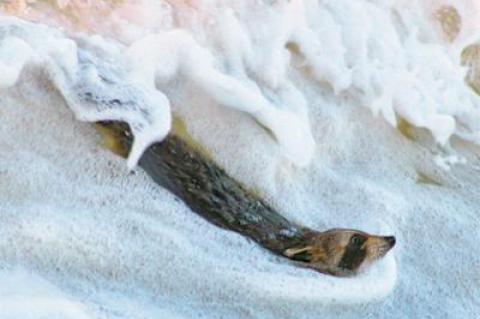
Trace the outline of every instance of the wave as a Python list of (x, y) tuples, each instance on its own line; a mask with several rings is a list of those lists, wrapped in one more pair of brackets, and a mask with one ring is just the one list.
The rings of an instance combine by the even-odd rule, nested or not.
[[(33, 6), (19, 1), (5, 9), (19, 17), (0, 17), (1, 157), (1, 182), (0, 247), (1, 276), (14, 278), (6, 294), (24, 296), (23, 283), (40, 280), (47, 288), (38, 292), (39, 299), (55, 291), (61, 317), (83, 318), (194, 317), (309, 317), (321, 314), (349, 317), (380, 317), (392, 311), (392, 302), (418, 316), (430, 310), (439, 316), (458, 314), (474, 318), (475, 307), (459, 308), (464, 299), (473, 303), (474, 271), (479, 254), (472, 254), (479, 240), (477, 217), (478, 179), (474, 173), (477, 149), (456, 139), (479, 143), (480, 115), (477, 96), (465, 80), (468, 70), (461, 67), (461, 52), (476, 39), (469, 31), (468, 3), (397, 1), (147, 1), (38, 1)], [(172, 113), (181, 115), (191, 132), (233, 176), (261, 194), (292, 220), (320, 230), (340, 226), (364, 229), (375, 233), (394, 232), (400, 242), (393, 255), (357, 278), (332, 278), (296, 268), (275, 258), (240, 236), (215, 228), (189, 211), (171, 195), (153, 185), (142, 172), (133, 168), (145, 148), (169, 134)], [(123, 162), (103, 149), (93, 129), (84, 123), (110, 119), (129, 122), (136, 139), (128, 161), (129, 176)], [(454, 167), (455, 176), (431, 166), (442, 152), (464, 157), (468, 165)], [(48, 316), (58, 314), (34, 297), (28, 302)], [(24, 313), (15, 299), (4, 298), (9, 314)], [(411, 305), (411, 295), (433, 296), (428, 305)], [(9, 268), (21, 264), (37, 279), (20, 276)], [(448, 310), (442, 302), (444, 294), (461, 300)], [(408, 138), (410, 129), (421, 140), (412, 142), (390, 127), (398, 127)], [(429, 141), (428, 133), (411, 127), (425, 128), (443, 150), (439, 152)], [(447, 281), (453, 268), (461, 286)], [(453, 157), (437, 159), (449, 167)], [(387, 304), (376, 307), (374, 301), (385, 300)]]

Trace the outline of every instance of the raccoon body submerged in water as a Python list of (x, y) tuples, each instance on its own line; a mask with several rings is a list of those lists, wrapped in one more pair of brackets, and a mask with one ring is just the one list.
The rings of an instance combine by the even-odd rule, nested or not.
[[(320, 232), (297, 225), (287, 220), (261, 199), (232, 178), (188, 139), (173, 130), (164, 140), (149, 147), (140, 158), (139, 164), (156, 183), (167, 189), (186, 203), (192, 210), (217, 226), (242, 234), (274, 253), (288, 258), (305, 266), (321, 272), (337, 276), (353, 275), (377, 259), (384, 256), (395, 244), (395, 238), (391, 236), (375, 236), (360, 231), (347, 229), (336, 229)], [(97, 125), (99, 130), (109, 142), (108, 147), (116, 153), (126, 156), (132, 146), (133, 136), (127, 124), (119, 122), (102, 122)]]

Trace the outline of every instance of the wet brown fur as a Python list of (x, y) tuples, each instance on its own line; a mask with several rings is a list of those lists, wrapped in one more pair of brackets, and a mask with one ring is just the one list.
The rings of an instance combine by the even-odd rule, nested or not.
[[(395, 244), (395, 239), (391, 236), (377, 236), (356, 230), (344, 229), (332, 229), (318, 234), (306, 235), (307, 241), (297, 247), (293, 247), (285, 250), (284, 255), (294, 260), (308, 263), (308, 267), (337, 276), (347, 276), (355, 274), (376, 260), (384, 256)], [(360, 244), (359, 249), (347, 249), (352, 243), (352, 239), (356, 236), (361, 237), (364, 241)], [(353, 255), (358, 254), (358, 264), (350, 264), (341, 262), (347, 260), (348, 254)], [(351, 259), (355, 260), (355, 256)]]
[[(298, 264), (325, 273), (337, 276), (348, 276), (354, 274), (385, 254), (395, 243), (394, 237), (375, 236), (357, 230), (337, 229), (320, 232), (292, 223), (279, 214), (258, 196), (230, 177), (224, 170), (217, 166), (207, 153), (188, 135), (184, 129), (175, 131), (176, 125), (173, 125), (174, 131), (164, 141), (155, 144), (147, 149), (138, 163), (152, 178), (156, 183), (166, 188), (183, 200), (191, 209), (209, 221), (220, 227), (234, 231), (252, 239), (260, 245), (276, 254), (289, 258)], [(126, 157), (133, 141), (132, 135), (125, 123), (111, 122), (98, 123), (97, 128), (104, 137), (104, 145), (115, 153)]]

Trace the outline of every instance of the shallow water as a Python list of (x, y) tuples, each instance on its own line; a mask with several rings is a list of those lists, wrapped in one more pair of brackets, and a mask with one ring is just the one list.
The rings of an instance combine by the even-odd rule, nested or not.
[[(419, 111), (400, 110), (407, 94), (392, 104), (396, 114), (445, 116), (454, 121), (455, 129), (447, 147), (437, 145), (445, 127), (410, 128), (407, 137), (389, 124), (388, 109), (378, 111), (385, 117), (374, 117), (367, 102), (376, 101), (378, 92), (363, 96), (354, 82), (346, 91), (340, 88), (350, 81), (348, 64), (325, 80), (319, 79), (307, 65), (314, 60), (292, 53), (291, 60), (278, 55), (277, 66), (286, 66), (284, 72), (271, 77), (268, 66), (247, 65), (263, 54), (268, 61), (271, 50), (255, 48), (252, 59), (240, 63), (235, 52), (244, 45), (233, 43), (222, 50), (202, 37), (209, 32), (197, 10), (209, 11), (222, 5), (205, 1), (203, 8), (180, 8), (174, 21), (187, 30), (204, 30), (193, 37), (200, 47), (214, 53), (213, 66), (207, 70), (235, 84), (232, 95), (239, 88), (263, 102), (258, 107), (285, 108), (304, 122), (303, 132), (315, 140), (309, 162), (300, 167), (284, 148), (248, 112), (239, 112), (239, 105), (215, 93), (222, 81), (206, 84), (194, 76), (196, 68), (147, 81), (146, 73), (131, 60), (146, 45), (140, 34), (107, 48), (103, 40), (96, 38), (76, 39), (79, 49), (100, 44), (102, 53), (119, 58), (122, 72), (139, 76), (135, 93), (156, 90), (168, 98), (169, 108), (183, 118), (189, 130), (230, 174), (261, 194), (288, 218), (319, 230), (335, 227), (357, 228), (374, 233), (397, 235), (397, 246), (384, 260), (356, 278), (334, 278), (296, 267), (262, 249), (240, 235), (217, 228), (197, 216), (166, 191), (154, 185), (139, 168), (129, 172), (125, 161), (105, 150), (92, 124), (76, 120), (96, 105), (84, 105), (74, 84), (79, 74), (75, 51), (63, 35), (33, 26), (33, 31), (19, 33), (21, 41), (2, 42), (27, 53), (19, 55), (0, 54), (2, 64), (11, 66), (0, 99), (0, 177), (0, 318), (314, 318), (384, 318), (427, 317), (476, 318), (480, 312), (479, 239), (480, 149), (471, 142), (477, 126), (478, 102), (463, 81), (463, 72), (451, 54), (459, 43), (448, 44), (431, 33), (426, 45), (424, 40), (408, 44), (385, 41), (385, 34), (398, 32), (386, 20), (384, 41), (372, 41), (373, 48), (400, 49), (399, 56), (413, 55), (404, 63), (423, 66), (417, 83), (408, 86), (428, 94), (426, 100), (441, 100), (444, 92), (436, 77), (449, 79), (452, 99), (459, 98), (467, 104), (434, 105)], [(322, 40), (328, 41), (331, 60), (336, 52), (345, 51), (345, 59), (333, 59), (337, 66), (352, 60), (373, 78), (365, 88), (373, 87), (378, 79), (388, 84), (388, 72), (409, 70), (403, 63), (394, 63), (395, 56), (376, 56), (389, 68), (379, 71), (360, 55), (354, 56), (349, 48), (355, 44), (324, 33)], [(226, 2), (239, 17), (241, 28), (262, 20), (273, 24), (281, 8), (248, 13), (247, 6)], [(387, 20), (388, 7), (360, 0), (356, 12), (370, 11)], [(52, 58), (51, 43), (63, 43), (62, 60)], [(434, 163), (448, 161), (448, 157), (462, 160), (446, 170)], [(35, 40), (35, 33), (52, 35), (50, 45)], [(327, 2), (332, 16), (345, 2)], [(239, 40), (234, 25), (223, 39)], [(343, 21), (334, 20), (339, 32), (352, 29)], [(99, 74), (118, 75), (118, 82), (125, 83), (122, 74), (106, 70)], [(313, 30), (320, 32), (323, 25), (310, 20)], [(420, 19), (406, 9), (402, 12), (407, 18)], [(288, 136), (293, 127), (277, 127)], [(291, 106), (305, 100), (305, 109)], [(325, 55), (318, 57), (319, 67), (325, 63)], [(88, 77), (85, 88), (95, 87)], [(37, 56), (28, 53), (28, 46), (35, 49)], [(44, 66), (37, 60), (55, 62)], [(136, 42), (137, 51), (128, 46)]]

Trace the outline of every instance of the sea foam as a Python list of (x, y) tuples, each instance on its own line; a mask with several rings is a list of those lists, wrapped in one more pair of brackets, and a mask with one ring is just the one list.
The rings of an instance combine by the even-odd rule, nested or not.
[[(0, 17), (1, 153), (0, 276), (13, 278), (1, 293), (9, 296), (0, 309), (1, 316), (20, 317), (29, 315), (12, 295), (16, 295), (38, 308), (39, 315), (77, 318), (248, 317), (276, 318), (281, 317), (418, 317), (425, 316), (474, 318), (478, 311), (478, 205), (478, 148), (480, 124), (478, 98), (465, 81), (467, 69), (461, 67), (461, 51), (477, 41), (473, 2), (433, 1), (172, 1), (39, 1), (29, 6), (23, 1), (14, 1), (4, 9), (18, 17)], [(264, 197), (290, 220), (321, 230), (336, 227), (360, 228), (371, 233), (396, 234), (399, 244), (384, 260), (355, 278), (333, 278), (295, 267), (236, 234), (219, 229), (203, 220), (133, 167), (145, 148), (169, 134), (172, 112), (183, 118), (191, 134), (203, 144), (228, 173)], [(120, 120), (130, 123), (136, 140), (127, 163), (133, 174), (128, 174), (123, 161), (103, 149), (92, 127), (78, 121)], [(28, 281), (42, 287), (32, 298), (24, 288)], [(405, 137), (393, 128), (406, 121), (409, 125)], [(10, 270), (18, 265), (29, 270)], [(435, 164), (453, 171), (437, 170)], [(48, 296), (50, 302), (36, 302)]]
[[(163, 138), (169, 132), (170, 112), (169, 98), (160, 88), (160, 84), (174, 80), (180, 74), (201, 88), (218, 103), (250, 114), (261, 124), (271, 131), (287, 158), (299, 166), (307, 166), (311, 161), (315, 147), (308, 118), (308, 104), (302, 92), (293, 83), (287, 71), (292, 68), (292, 55), (299, 56), (301, 69), (308, 70), (316, 80), (331, 87), (335, 95), (348, 95), (356, 99), (358, 104), (370, 108), (375, 116), (379, 114), (391, 125), (396, 126), (399, 117), (418, 127), (427, 128), (440, 145), (446, 145), (452, 135), (479, 143), (480, 115), (477, 97), (464, 81), (466, 71), (459, 67), (462, 42), (445, 45), (426, 17), (424, 7), (420, 3), (389, 5), (341, 0), (318, 3), (310, 1), (294, 0), (267, 5), (253, 2), (242, 5), (221, 5), (214, 2), (201, 2), (187, 10), (180, 3), (166, 3), (154, 14), (163, 14), (156, 25), (146, 18), (147, 23), (140, 23), (133, 12), (131, 16), (123, 12), (136, 2), (116, 5), (100, 1), (98, 5), (84, 4), (94, 12), (102, 13), (107, 21), (116, 21), (122, 17), (124, 23), (115, 32), (126, 36), (117, 35), (126, 45), (117, 45), (115, 52), (102, 53), (102, 68), (90, 60), (91, 67), (80, 67), (50, 58), (50, 70), (58, 79), (59, 69), (69, 73), (70, 81), (87, 83), (91, 86), (105, 85), (98, 77), (124, 77), (116, 86), (129, 86), (152, 99), (143, 105), (145, 112), (132, 114), (120, 104), (115, 106), (108, 101), (99, 101), (108, 112), (98, 110), (96, 116), (89, 110), (78, 111), (81, 103), (71, 103), (79, 119), (92, 121), (110, 118), (128, 122), (133, 129), (136, 139), (128, 164), (134, 166), (145, 147)], [(17, 48), (22, 54), (5, 67), (11, 68), (5, 74), (4, 85), (12, 85), (30, 54), (27, 47)], [(76, 0), (58, 3), (59, 9), (82, 13)], [(54, 53), (43, 44), (32, 44), (39, 57)], [(96, 31), (112, 37), (112, 26), (106, 23)], [(2, 51), (8, 51), (12, 45), (18, 45), (21, 37), (4, 42)], [(81, 53), (72, 51), (63, 54), (71, 60), (82, 59)], [(58, 84), (66, 96), (74, 95), (64, 85), (75, 85), (71, 83)], [(185, 22), (164, 24), (183, 14)], [(148, 1), (140, 1), (136, 6), (149, 8)], [(147, 29), (132, 38), (132, 30)], [(84, 36), (84, 42), (94, 42), (98, 45), (102, 40), (91, 41)], [(25, 37), (32, 36), (33, 32), (24, 32)]]

